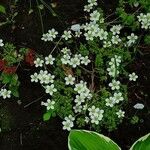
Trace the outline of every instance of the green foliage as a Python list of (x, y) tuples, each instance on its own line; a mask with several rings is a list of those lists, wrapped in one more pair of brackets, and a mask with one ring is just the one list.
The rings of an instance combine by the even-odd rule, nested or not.
[(137, 124), (139, 121), (139, 117), (135, 115), (135, 117), (134, 115), (131, 119), (131, 124)]
[[(24, 60), (24, 57), (28, 51), (28, 49), (24, 48), (20, 48), (18, 51), (17, 49), (13, 44), (9, 43), (4, 43), (6, 44), (2, 47), (1, 54), (1, 60), (5, 61), (5, 63), (2, 69), (1, 68), (2, 73), (0, 75), (0, 79), (1, 83), (5, 85), (6, 86), (8, 86), (8, 88), (11, 92), (13, 96), (18, 97), (19, 97), (19, 93), (18, 91), (20, 83), (18, 77), (17, 73), (16, 72), (18, 67), (20, 63), (20, 62)], [(8, 70), (6, 69), (9, 68)]]
[(150, 133), (142, 137), (135, 142), (130, 149), (131, 150), (149, 150), (150, 148)]
[(117, 144), (107, 137), (101, 134), (95, 133), (97, 132), (82, 130), (72, 130), (69, 135), (68, 140), (68, 146), (69, 150), (121, 150)]
[(144, 40), (145, 44), (150, 45), (150, 35), (146, 35), (144, 38)]
[(43, 115), (43, 119), (44, 121), (48, 121), (51, 117), (52, 113), (53, 112), (49, 111), (47, 112)]
[(0, 5), (0, 13), (4, 13), (5, 15), (6, 11), (6, 10), (4, 6), (2, 5)]
[(14, 123), (14, 121), (8, 109), (9, 108), (5, 106), (5, 107), (0, 106), (0, 129), (3, 131), (1, 132), (5, 131), (9, 131), (13, 125)]
[[(71, 130), (71, 131), (68, 138), (68, 146), (69, 150), (105, 150), (121, 150), (121, 148), (113, 141), (109, 138), (101, 134), (95, 133), (97, 132), (82, 130)], [(134, 143), (130, 150), (149, 150), (150, 148), (150, 134), (148, 134), (142, 137)]]

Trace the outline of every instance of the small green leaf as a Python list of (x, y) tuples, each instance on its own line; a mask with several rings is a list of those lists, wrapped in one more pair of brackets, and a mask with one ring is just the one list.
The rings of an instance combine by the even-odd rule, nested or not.
[(6, 13), (6, 10), (4, 6), (0, 5), (0, 13)]
[(2, 73), (1, 75), (1, 79), (3, 84), (7, 84), (11, 82), (12, 78), (12, 76), (13, 75), (9, 74)]
[(17, 74), (13, 74), (12, 77), (11, 81), (11, 85), (17, 85), (18, 81), (18, 75)]
[(46, 112), (43, 116), (43, 120), (46, 121), (48, 121), (51, 117), (52, 113), (50, 112)]
[(135, 142), (130, 149), (131, 150), (150, 150), (150, 133), (142, 137)]
[(20, 87), (16, 86), (9, 86), (9, 90), (10, 90), (13, 96), (18, 97), (19, 97), (19, 93), (18, 88)]
[(119, 146), (110, 139), (109, 138), (105, 136), (92, 131), (80, 130), (72, 130), (69, 135), (68, 140), (68, 144), (69, 150), (121, 150)]

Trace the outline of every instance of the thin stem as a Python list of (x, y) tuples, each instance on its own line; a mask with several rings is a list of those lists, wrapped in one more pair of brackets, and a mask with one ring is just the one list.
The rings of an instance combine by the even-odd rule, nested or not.
[[(44, 32), (44, 28), (42, 15), (39, 7), (38, 8), (38, 10), (40, 18), (41, 25), (42, 31), (43, 34)], [(40, 6), (39, 5), (38, 0), (36, 0), (37, 6)]]

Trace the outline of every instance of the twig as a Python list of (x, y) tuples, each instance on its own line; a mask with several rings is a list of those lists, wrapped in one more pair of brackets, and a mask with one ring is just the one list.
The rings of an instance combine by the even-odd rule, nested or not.
[(50, 54), (52, 54), (59, 44), (62, 39), (62, 37), (61, 37), (58, 42), (57, 42), (55, 46), (52, 50)]
[(24, 106), (24, 108), (26, 108), (33, 104), (34, 103), (35, 103), (42, 99), (45, 95), (43, 95), (43, 96), (31, 102)]
[(22, 137), (22, 133), (20, 133), (20, 145), (23, 145)]

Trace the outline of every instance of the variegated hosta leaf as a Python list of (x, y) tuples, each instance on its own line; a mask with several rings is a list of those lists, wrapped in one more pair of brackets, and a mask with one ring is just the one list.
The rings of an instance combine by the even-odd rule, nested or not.
[(121, 150), (119, 146), (114, 142), (112, 140), (105, 136), (92, 131), (80, 130), (72, 130), (69, 135), (68, 140), (68, 144), (69, 150)]
[(131, 150), (150, 150), (150, 133), (142, 137), (135, 142), (130, 149)]

